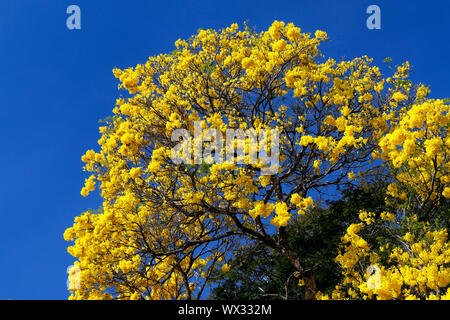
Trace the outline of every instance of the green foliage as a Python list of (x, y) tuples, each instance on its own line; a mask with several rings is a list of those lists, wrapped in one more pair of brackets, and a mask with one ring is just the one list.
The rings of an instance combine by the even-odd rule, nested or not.
[(412, 86), (412, 82), (409, 80), (402, 79), (398, 79), (393, 81), (394, 85), (399, 88), (411, 88)]
[(202, 66), (202, 72), (209, 75), (213, 73), (216, 68), (216, 65), (211, 61), (205, 61)]

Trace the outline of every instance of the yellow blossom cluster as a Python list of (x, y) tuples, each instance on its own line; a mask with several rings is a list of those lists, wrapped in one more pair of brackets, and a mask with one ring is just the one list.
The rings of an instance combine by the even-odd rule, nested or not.
[[(412, 300), (424, 299), (437, 300), (450, 300), (450, 247), (447, 230), (443, 228), (434, 230), (426, 224), (421, 231), (415, 233), (409, 232), (396, 236), (396, 242), (384, 244), (378, 247), (370, 246), (361, 234), (375, 221), (372, 217), (368, 222), (367, 217), (376, 215), (362, 211), (360, 215), (361, 222), (349, 226), (346, 233), (342, 239), (342, 252), (335, 258), (341, 267), (344, 278), (331, 294), (318, 293), (317, 298), (322, 299), (372, 299), (387, 300), (391, 299)], [(381, 216), (388, 221), (392, 220), (389, 213), (384, 212)]]
[[(449, 172), (450, 166), (449, 158), (450, 152), (450, 138), (447, 134), (447, 128), (450, 123), (449, 105), (442, 100), (425, 100), (423, 98), (418, 102), (407, 108), (402, 109), (398, 115), (399, 120), (393, 124), (390, 132), (380, 139), (381, 158), (389, 164), (393, 166), (397, 173), (396, 180), (389, 188), (389, 195), (404, 200), (408, 198), (407, 189), (412, 189), (419, 194), (423, 201), (438, 199), (442, 197), (450, 198), (450, 176)], [(419, 91), (424, 91), (423, 86), (417, 90), (419, 95), (424, 95)]]

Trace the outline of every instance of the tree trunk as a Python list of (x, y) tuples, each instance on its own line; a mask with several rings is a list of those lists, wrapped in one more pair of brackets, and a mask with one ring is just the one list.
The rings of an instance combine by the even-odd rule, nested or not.
[(299, 257), (294, 251), (287, 249), (283, 249), (282, 252), (285, 257), (286, 257), (302, 276), (305, 284), (305, 300), (315, 300), (316, 292), (317, 294), (317, 289), (316, 285), (315, 278), (311, 270), (306, 270), (302, 264)]
[(311, 271), (308, 271), (304, 273), (305, 288), (305, 300), (315, 300), (315, 298), (317, 291), (316, 285), (315, 278)]

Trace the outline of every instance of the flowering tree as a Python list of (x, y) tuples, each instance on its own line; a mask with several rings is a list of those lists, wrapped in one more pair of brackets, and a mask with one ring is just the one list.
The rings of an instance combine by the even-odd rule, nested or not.
[[(288, 243), (285, 229), (292, 217), (305, 215), (318, 199), (339, 186), (354, 183), (381, 163), (391, 164), (399, 172), (391, 176), (399, 182), (389, 188), (392, 196), (403, 198), (404, 181), (413, 190), (410, 196), (421, 200), (420, 208), (449, 195), (446, 150), (450, 141), (445, 139), (448, 122), (448, 106), (441, 101), (427, 100), (428, 89), (423, 86), (412, 86), (407, 79), (409, 64), (401, 65), (392, 77), (385, 79), (367, 56), (340, 62), (322, 57), (317, 46), (328, 37), (324, 31), (316, 31), (313, 37), (291, 24), (275, 21), (268, 31), (257, 33), (247, 28), (240, 30), (236, 24), (222, 30), (202, 30), (188, 40), (177, 40), (175, 52), (150, 58), (145, 64), (113, 72), (130, 96), (118, 99), (112, 119), (101, 127), (100, 151), (88, 150), (82, 158), (86, 170), (92, 173), (81, 192), (84, 197), (99, 184), (103, 203), (99, 212), (84, 212), (64, 234), (66, 240), (75, 240), (69, 251), (77, 260), (80, 271), (79, 287), (73, 288), (72, 298), (165, 299), (200, 298), (214, 270), (227, 270), (230, 248), (253, 240), (280, 253), (295, 267), (305, 286), (305, 299), (326, 296), (318, 292), (312, 270)], [(435, 119), (439, 120), (437, 130), (416, 134), (415, 128)], [(200, 133), (193, 137), (179, 132)], [(426, 150), (426, 158), (422, 158), (421, 150)], [(418, 114), (431, 119), (417, 119)], [(219, 138), (226, 135), (226, 144)]]
[[(361, 211), (359, 216), (361, 221), (350, 225), (342, 240), (342, 251), (335, 260), (342, 266), (344, 281), (332, 292), (331, 297), (335, 299), (351, 298), (404, 299), (412, 300), (419, 299), (450, 300), (450, 268), (450, 246), (448, 239), (450, 189), (448, 184), (449, 180), (449, 158), (450, 138), (446, 135), (450, 120), (449, 107), (443, 100), (430, 100), (424, 99), (426, 89), (421, 87), (412, 106), (403, 108), (398, 111), (398, 119), (393, 123), (390, 131), (380, 140), (381, 156), (386, 165), (390, 167), (394, 180), (388, 187), (387, 202), (393, 204), (393, 212), (381, 212), (378, 216), (371, 212)], [(400, 86), (408, 94), (410, 86), (409, 82), (400, 82)], [(406, 94), (396, 93), (397, 98), (407, 100)], [(384, 238), (374, 240), (374, 235), (386, 234)], [(329, 299), (329, 294), (318, 294), (320, 298)], [(372, 246), (367, 242), (371, 238)]]

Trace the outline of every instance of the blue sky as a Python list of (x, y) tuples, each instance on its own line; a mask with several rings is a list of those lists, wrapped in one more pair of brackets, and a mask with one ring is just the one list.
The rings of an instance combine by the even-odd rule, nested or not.
[[(326, 30), (331, 40), (321, 47), (325, 54), (339, 60), (342, 56), (348, 59), (367, 54), (379, 66), (388, 55), (397, 65), (408, 59), (414, 68), (413, 79), (431, 85), (433, 97), (449, 97), (450, 53), (449, 30), (446, 14), (450, 11), (450, 1), (304, 1), (300, 0), (288, 1), (239, 0), (227, 1), (91, 1), (74, 0), (70, 1), (17, 0), (0, 2), (0, 77), (1, 135), (0, 168), (4, 169), (0, 191), (0, 299), (66, 299), (66, 269), (74, 260), (66, 251), (68, 244), (62, 237), (64, 230), (72, 225), (74, 217), (89, 208), (97, 208), (101, 201), (95, 194), (84, 199), (79, 193), (86, 175), (82, 170), (81, 155), (88, 149), (95, 148), (98, 138), (98, 120), (111, 114), (116, 99), (121, 94), (117, 90), (117, 82), (110, 71), (115, 67), (127, 67), (142, 63), (151, 55), (171, 51), (175, 40), (188, 37), (201, 28), (223, 28), (234, 22), (241, 23), (246, 20), (259, 31), (268, 28), (274, 20), (293, 22), (307, 32), (313, 32), (317, 29)], [(66, 25), (66, 7), (76, 3), (81, 9), (81, 30), (67, 30)], [(366, 29), (366, 8), (373, 3), (381, 8), (381, 30)]]

